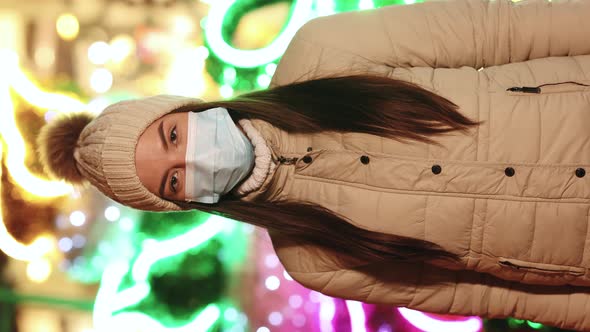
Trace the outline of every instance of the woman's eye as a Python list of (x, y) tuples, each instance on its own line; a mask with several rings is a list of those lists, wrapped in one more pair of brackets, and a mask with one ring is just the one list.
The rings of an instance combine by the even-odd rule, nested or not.
[(172, 127), (174, 128), (172, 129), (170, 135), (170, 139), (172, 143), (176, 143), (177, 138), (176, 127)]
[(177, 191), (178, 178), (177, 177), (178, 173), (174, 173), (171, 178), (170, 183), (170, 187), (172, 192), (174, 193), (178, 192)]

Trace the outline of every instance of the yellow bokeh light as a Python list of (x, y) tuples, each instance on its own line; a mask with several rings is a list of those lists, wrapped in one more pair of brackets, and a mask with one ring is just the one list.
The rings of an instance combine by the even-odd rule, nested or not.
[(63, 13), (65, 14), (60, 15), (57, 20), (56, 25), (57, 32), (60, 37), (65, 40), (71, 40), (75, 39), (78, 35), (79, 31), (79, 23), (77, 18), (73, 14), (67, 13)]
[(111, 51), (111, 56), (112, 60), (118, 63), (122, 61), (130, 55), (135, 52), (136, 48), (135, 42), (133, 38), (129, 35), (121, 34), (113, 38), (110, 43)]
[(27, 277), (32, 281), (37, 283), (41, 283), (46, 281), (49, 277), (52, 271), (51, 264), (47, 258), (40, 258), (31, 261), (28, 263), (26, 271), (27, 271)]

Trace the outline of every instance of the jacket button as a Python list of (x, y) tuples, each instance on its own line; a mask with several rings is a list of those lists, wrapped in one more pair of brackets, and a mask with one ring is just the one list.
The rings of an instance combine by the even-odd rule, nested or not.
[(307, 153), (308, 152), (312, 151), (312, 147), (308, 147), (307, 149)]
[(306, 163), (311, 163), (312, 159), (312, 157), (308, 155), (304, 156), (302, 160)]
[(370, 160), (368, 156), (364, 155), (362, 157), (361, 155), (360, 161), (364, 164), (368, 164)]
[(441, 173), (441, 166), (439, 165), (433, 165), (432, 167), (432, 171), (434, 174), (438, 174)]
[(581, 178), (581, 177), (585, 176), (585, 169), (583, 168), (577, 168), (575, 172), (576, 176)]
[(505, 170), (505, 175), (507, 175), (507, 176), (511, 177), (515, 174), (515, 170), (511, 167), (507, 167)]

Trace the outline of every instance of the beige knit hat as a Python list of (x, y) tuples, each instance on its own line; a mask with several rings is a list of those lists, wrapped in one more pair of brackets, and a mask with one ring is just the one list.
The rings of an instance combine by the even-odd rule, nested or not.
[(182, 210), (179, 206), (153, 194), (145, 188), (138, 178), (135, 165), (135, 149), (139, 137), (147, 127), (160, 117), (180, 107), (203, 103), (200, 99), (166, 95), (159, 95), (153, 97), (116, 103), (108, 107), (99, 115), (95, 117), (89, 113), (74, 113), (57, 118), (43, 127), (38, 138), (39, 154), (47, 172), (54, 177), (73, 183), (81, 183), (87, 180), (107, 196), (120, 203), (136, 209), (152, 211), (167, 211)]

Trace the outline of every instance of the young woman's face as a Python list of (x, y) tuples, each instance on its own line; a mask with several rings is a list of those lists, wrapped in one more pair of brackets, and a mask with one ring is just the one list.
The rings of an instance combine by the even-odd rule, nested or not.
[[(135, 161), (136, 169), (139, 179), (146, 188), (155, 195), (168, 200), (185, 200), (185, 166), (187, 142), (188, 118), (188, 112), (180, 112), (178, 113), (169, 113), (158, 119), (148, 126), (140, 136), (136, 148)], [(236, 126), (245, 134), (240, 125)]]
[(184, 184), (185, 164), (187, 141), (188, 115), (187, 111), (177, 113), (170, 113), (158, 119), (148, 126), (140, 136), (136, 148), (135, 163), (138, 176), (144, 186), (155, 195), (168, 200), (184, 200), (185, 196)]

